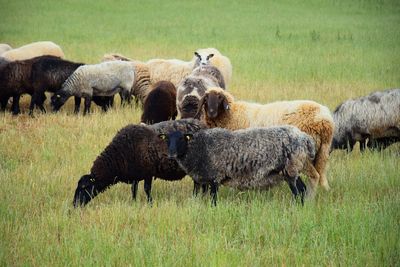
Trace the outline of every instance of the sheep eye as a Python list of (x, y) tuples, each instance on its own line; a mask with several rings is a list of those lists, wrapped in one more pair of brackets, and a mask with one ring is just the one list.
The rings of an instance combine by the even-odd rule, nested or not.
[(57, 98), (61, 98), (61, 96), (59, 95), (57, 95)]
[(92, 182), (95, 182), (95, 179), (94, 178), (90, 178), (91, 183)]
[(185, 134), (185, 139), (188, 141), (190, 141), (192, 137), (191, 135), (187, 134), (186, 136)]
[(166, 139), (166, 135), (164, 134), (160, 134), (159, 137), (161, 140), (165, 140)]

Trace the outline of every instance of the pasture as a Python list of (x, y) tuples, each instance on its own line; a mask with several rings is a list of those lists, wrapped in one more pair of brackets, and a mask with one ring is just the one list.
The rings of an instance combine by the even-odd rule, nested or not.
[[(315, 198), (306, 201), (304, 208), (293, 203), (288, 186), (284, 184), (269, 191), (238, 191), (221, 186), (217, 207), (211, 207), (209, 197), (192, 197), (192, 180), (188, 177), (179, 182), (154, 181), (153, 186), (153, 207), (147, 204), (141, 181), (138, 201), (132, 202), (130, 185), (118, 184), (97, 197), (84, 208), (73, 209), (72, 200), (78, 179), (89, 171), (92, 163), (120, 128), (130, 123), (139, 123), (141, 109), (135, 106), (121, 107), (118, 102), (107, 114), (92, 105), (93, 113), (86, 117), (74, 115), (72, 100), (57, 114), (35, 112), (34, 119), (27, 115), (30, 96), (24, 96), (21, 107), (24, 113), (15, 117), (8, 112), (0, 115), (0, 266), (311, 266), (398, 266), (400, 261), (400, 145), (396, 144), (381, 152), (371, 151), (360, 153), (358, 147), (350, 155), (343, 151), (334, 151), (331, 155), (327, 174), (332, 189), (328, 192), (319, 189)], [(327, 106), (332, 110), (344, 100), (388, 88), (400, 88), (400, 1), (391, 0), (227, 1), (53, 1), (1, 1), (0, 42), (16, 47), (38, 40), (50, 40), (62, 46), (67, 59), (88, 63), (97, 63), (105, 53), (117, 52), (134, 59), (171, 58), (190, 60), (196, 48), (215, 47), (232, 60), (233, 74), (229, 90), (236, 98), (263, 103), (279, 100), (310, 99)]]

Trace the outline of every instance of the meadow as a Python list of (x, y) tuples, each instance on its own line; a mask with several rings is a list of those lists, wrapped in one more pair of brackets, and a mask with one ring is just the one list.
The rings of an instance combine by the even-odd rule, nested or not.
[[(328, 177), (332, 189), (328, 193), (322, 189), (302, 207), (292, 201), (289, 188), (284, 184), (269, 191), (238, 191), (221, 186), (217, 207), (211, 207), (209, 197), (192, 197), (192, 180), (188, 177), (178, 183), (156, 180), (153, 184), (153, 206), (148, 205), (140, 182), (138, 201), (132, 202), (129, 185), (118, 184), (97, 197), (84, 208), (73, 209), (72, 200), (78, 179), (89, 171), (94, 160), (121, 127), (139, 121), (141, 109), (135, 106), (121, 107), (117, 105), (105, 114), (92, 105), (93, 113), (88, 116), (74, 115), (71, 101), (57, 114), (35, 112), (34, 118), (28, 116), (29, 95), (22, 98), (23, 115), (0, 114), (0, 266), (350, 266), (400, 266), (400, 145), (396, 144), (381, 152), (369, 151), (361, 154), (357, 147), (350, 155), (343, 151), (334, 151), (330, 157)], [(105, 53), (117, 52), (139, 60), (155, 58), (175, 58), (189, 60), (197, 48), (215, 47), (232, 60), (233, 79), (229, 89), (236, 98), (263, 103), (279, 100), (310, 99), (334, 109), (342, 101), (378, 90), (400, 87), (400, 2), (396, 0), (371, 0), (195, 1), (98, 1), (0, 0), (0, 43), (7, 43), (14, 47), (38, 40), (50, 40), (62, 46), (68, 60), (97, 64)]]

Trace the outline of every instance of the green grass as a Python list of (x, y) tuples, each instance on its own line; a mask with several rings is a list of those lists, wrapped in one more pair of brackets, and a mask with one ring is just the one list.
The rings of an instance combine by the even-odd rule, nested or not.
[[(154, 206), (150, 208), (141, 187), (138, 202), (131, 202), (129, 185), (117, 185), (100, 195), (84, 209), (72, 209), (72, 198), (79, 177), (88, 172), (93, 161), (122, 126), (139, 121), (141, 110), (133, 107), (116, 107), (106, 114), (97, 110), (88, 117), (74, 116), (70, 102), (59, 114), (36, 114), (34, 119), (24, 114), (17, 117), (0, 113), (0, 266), (126, 266), (327, 266), (399, 266), (400, 258), (400, 145), (395, 145), (382, 152), (350, 153), (336, 151), (331, 154), (328, 176), (332, 189), (329, 193), (319, 189), (316, 197), (300, 207), (292, 203), (288, 187), (283, 185), (268, 192), (247, 191), (243, 192), (221, 187), (217, 208), (212, 208), (208, 197), (191, 198), (192, 183), (189, 177), (179, 182), (155, 181), (153, 187)], [(231, 59), (234, 69), (230, 91), (238, 98), (264, 103), (284, 99), (313, 99), (332, 109), (347, 98), (364, 95), (375, 90), (400, 86), (400, 3), (396, 1), (334, 1), (152, 1), (0, 1), (0, 43), (8, 43), (14, 47), (38, 40), (52, 40), (62, 47), (68, 59), (96, 64), (105, 53), (118, 52), (135, 59), (166, 58), (190, 59), (195, 48), (215, 47)], [(24, 96), (22, 107), (27, 111), (29, 96)]]

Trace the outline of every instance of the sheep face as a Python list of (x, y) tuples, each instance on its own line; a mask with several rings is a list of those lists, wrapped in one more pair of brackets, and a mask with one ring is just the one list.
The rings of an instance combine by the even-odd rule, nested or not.
[(193, 135), (189, 133), (185, 134), (179, 131), (175, 131), (168, 134), (169, 135), (163, 134), (159, 134), (159, 138), (165, 141), (166, 141), (168, 148), (168, 157), (174, 159), (183, 157), (187, 152), (188, 146), (188, 141), (192, 140)]
[(56, 93), (51, 97), (51, 104), (53, 108), (54, 111), (57, 111), (63, 106), (70, 96), (71, 95), (64, 93), (66, 92), (60, 91)]
[(215, 55), (213, 54), (203, 54), (196, 52), (194, 52), (194, 54), (196, 57), (196, 61), (195, 66), (202, 66), (209, 65), (210, 63), (210, 59)]
[(73, 203), (75, 208), (79, 206), (83, 206), (85, 205), (93, 198), (99, 193), (96, 189), (95, 180), (91, 175), (85, 175), (83, 176), (82, 176), (78, 183), (78, 185), (75, 192), (74, 197)]
[(223, 113), (224, 111), (229, 110), (229, 106), (228, 101), (225, 95), (222, 94), (217, 92), (211, 91), (206, 94), (201, 101), (201, 103), (199, 109), (201, 109), (203, 104), (205, 109), (205, 110), (209, 118), (213, 119), (217, 118), (219, 114)]

